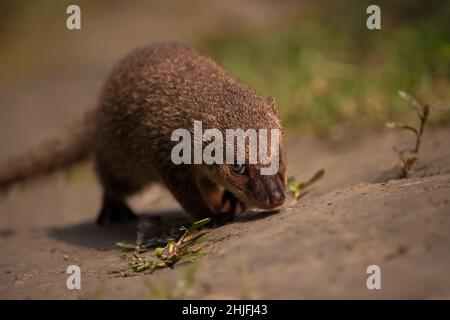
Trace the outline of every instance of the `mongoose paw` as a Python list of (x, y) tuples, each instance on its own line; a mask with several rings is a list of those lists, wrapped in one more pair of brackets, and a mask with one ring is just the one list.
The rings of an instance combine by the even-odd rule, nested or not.
[(128, 222), (136, 219), (137, 217), (129, 207), (125, 203), (119, 202), (114, 201), (104, 200), (103, 206), (97, 219), (97, 224), (104, 225), (122, 223)]
[(242, 212), (246, 210), (246, 205), (235, 197), (230, 191), (226, 190), (225, 190), (222, 196), (221, 204), (220, 215), (227, 214), (231, 214), (233, 215)]
[(216, 214), (212, 218), (212, 226), (217, 227), (223, 225), (234, 220), (237, 214), (246, 210), (246, 205), (235, 197), (229, 190), (225, 190), (222, 195), (220, 212)]

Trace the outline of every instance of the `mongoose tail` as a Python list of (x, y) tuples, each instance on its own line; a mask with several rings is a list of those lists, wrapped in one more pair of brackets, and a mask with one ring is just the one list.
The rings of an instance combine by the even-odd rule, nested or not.
[(22, 155), (12, 159), (0, 167), (0, 192), (6, 192), (15, 185), (21, 183), (31, 180), (44, 177), (63, 169), (67, 168), (80, 162), (87, 159), (91, 153), (92, 149), (93, 116), (92, 112), (88, 112), (69, 127), (66, 133), (42, 143), (30, 151)]

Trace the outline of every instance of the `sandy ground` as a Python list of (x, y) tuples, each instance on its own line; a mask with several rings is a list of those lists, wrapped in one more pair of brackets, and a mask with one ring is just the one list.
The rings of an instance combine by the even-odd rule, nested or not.
[[(450, 298), (450, 129), (427, 130), (423, 145), (422, 157), (410, 179), (388, 181), (397, 158), (391, 147), (411, 142), (409, 135), (390, 132), (344, 134), (325, 140), (301, 136), (290, 136), (287, 143), (289, 175), (296, 175), (300, 181), (307, 179), (318, 169), (326, 169), (326, 175), (296, 204), (282, 208), (278, 213), (247, 213), (231, 223), (213, 230), (202, 240), (209, 244), (195, 263), (157, 272), (151, 275), (123, 278), (112, 277), (108, 272), (122, 268), (126, 263), (115, 245), (116, 241), (135, 241), (137, 224), (97, 227), (94, 222), (100, 203), (100, 190), (88, 165), (23, 189), (18, 189), (0, 200), (0, 299), (17, 299), (196, 298), (290, 298)], [(221, 2), (219, 8), (206, 6), (201, 18), (195, 19), (195, 10), (180, 8), (181, 16), (172, 15), (173, 11), (163, 6), (145, 10), (129, 9), (131, 13), (141, 12), (145, 18), (126, 18), (126, 9), (114, 15), (106, 11), (102, 20), (88, 20), (87, 34), (67, 35), (56, 46), (50, 30), (40, 30), (38, 35), (29, 30), (13, 29), (24, 44), (16, 51), (8, 49), (11, 56), (33, 51), (41, 61), (41, 71), (27, 67), (25, 53), (24, 58), (25, 73), (10, 77), (12, 70), (6, 70), (0, 88), (0, 163), (12, 156), (28, 149), (39, 141), (56, 134), (76, 115), (94, 103), (104, 76), (113, 63), (132, 47), (153, 41), (190, 39), (201, 31), (212, 32), (219, 27), (257, 25), (268, 20), (285, 19), (287, 10), (271, 6), (261, 6), (255, 1), (245, 1), (245, 7), (235, 5), (237, 1)], [(141, 222), (160, 215), (168, 224), (184, 216), (170, 195), (159, 187), (153, 187), (146, 193), (132, 200), (133, 207), (142, 214)], [(81, 266), (83, 289), (70, 291), (66, 287), (66, 267), (73, 264)], [(368, 290), (366, 268), (373, 263), (381, 267), (382, 290)], [(74, 63), (73, 68), (56, 70), (69, 60)], [(43, 46), (33, 47), (33, 38), (42, 41)], [(72, 41), (80, 51), (69, 49)]]
[[(332, 142), (302, 137), (290, 137), (288, 144), (289, 172), (304, 180), (322, 167), (326, 170), (325, 176), (298, 202), (275, 213), (246, 213), (233, 222), (213, 230), (202, 240), (209, 244), (203, 250), (204, 255), (194, 263), (131, 278), (117, 278), (107, 273), (127, 266), (121, 256), (123, 252), (115, 247), (116, 241), (135, 241), (137, 224), (99, 227), (93, 223), (99, 204), (99, 188), (86, 166), (68, 176), (61, 175), (37, 186), (15, 191), (0, 203), (0, 235), (2, 242), (0, 249), (0, 298), (83, 298), (91, 299), (104, 298), (276, 298), (450, 298), (449, 268), (450, 264), (450, 130), (432, 130), (424, 138), (423, 155), (410, 179), (388, 180), (396, 157), (391, 148), (393, 144), (401, 145), (409, 140), (409, 136), (389, 133), (364, 135)], [(133, 206), (143, 213), (141, 223), (156, 215), (169, 222), (184, 215), (165, 190), (155, 186), (143, 195), (132, 200)], [(67, 290), (65, 269), (72, 264), (80, 265), (82, 273), (82, 290)], [(380, 265), (382, 274), (382, 290), (368, 290), (366, 286), (366, 268), (372, 264)]]

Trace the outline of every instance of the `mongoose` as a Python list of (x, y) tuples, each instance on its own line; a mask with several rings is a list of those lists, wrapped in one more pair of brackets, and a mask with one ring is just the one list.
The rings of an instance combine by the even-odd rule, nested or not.
[(204, 128), (216, 128), (222, 131), (229, 128), (254, 129), (282, 129), (274, 99), (262, 98), (251, 89), (234, 78), (211, 59), (184, 45), (173, 43), (154, 44), (133, 51), (117, 64), (104, 84), (97, 107), (91, 111), (64, 136), (60, 137), (13, 161), (0, 171), (0, 189), (7, 189), (14, 184), (28, 179), (46, 175), (92, 157), (95, 162), (96, 172), (103, 188), (103, 202), (97, 222), (101, 224), (128, 220), (135, 216), (126, 203), (126, 199), (153, 182), (163, 183), (193, 220), (210, 217), (220, 213), (233, 213), (250, 207), (273, 208), (283, 204), (285, 198), (286, 172), (286, 157), (282, 148), (282, 136), (280, 142), (279, 172), (274, 175), (259, 175), (260, 165), (243, 163), (227, 164), (188, 164), (175, 165), (171, 160), (171, 150), (175, 143), (171, 139), (172, 131), (178, 128), (191, 128), (194, 120), (202, 121)]

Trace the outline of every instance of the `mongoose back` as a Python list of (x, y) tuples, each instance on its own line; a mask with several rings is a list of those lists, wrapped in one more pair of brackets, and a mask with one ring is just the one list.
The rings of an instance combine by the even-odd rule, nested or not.
[(221, 213), (233, 213), (250, 207), (273, 208), (283, 204), (285, 197), (285, 179), (286, 160), (280, 139), (279, 171), (273, 175), (260, 175), (260, 164), (241, 163), (227, 164), (174, 164), (171, 159), (171, 152), (175, 142), (170, 139), (174, 129), (183, 128), (193, 131), (193, 121), (202, 121), (203, 129), (214, 128), (223, 132), (227, 129), (282, 129), (274, 99), (263, 98), (234, 78), (211, 59), (200, 54), (190, 47), (172, 43), (153, 45), (135, 50), (118, 63), (112, 71), (104, 84), (97, 107), (89, 113), (66, 134), (13, 161), (0, 171), (0, 189), (7, 189), (14, 184), (29, 179), (49, 174), (91, 157), (95, 162), (96, 171), (103, 188), (103, 202), (97, 222), (101, 224), (133, 219), (134, 215), (125, 200), (151, 183), (158, 182), (164, 185), (193, 219), (199, 219)]

